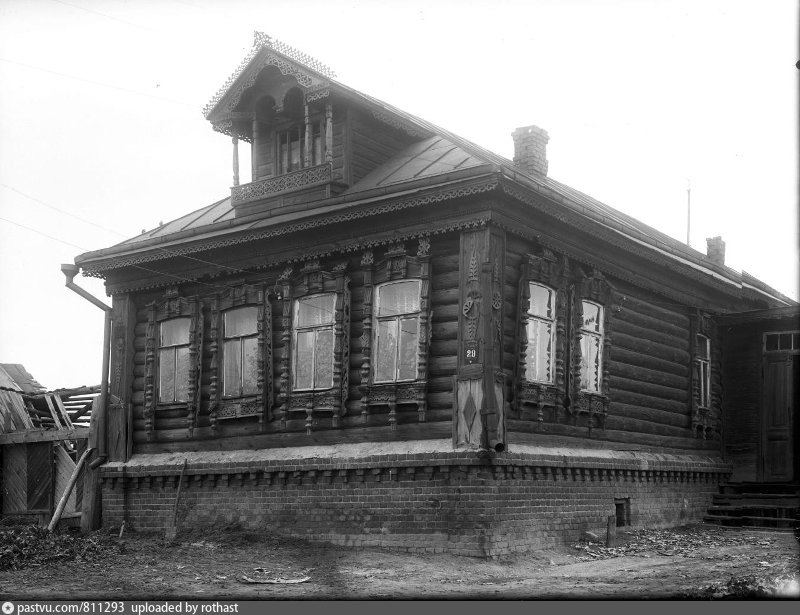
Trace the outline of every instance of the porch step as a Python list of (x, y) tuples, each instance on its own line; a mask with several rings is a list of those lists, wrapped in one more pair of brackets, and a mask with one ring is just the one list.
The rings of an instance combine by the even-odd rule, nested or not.
[(721, 493), (713, 495), (711, 506), (704, 517), (704, 523), (730, 527), (766, 528), (778, 530), (790, 530), (800, 525), (800, 498), (797, 484), (727, 484), (720, 487)]

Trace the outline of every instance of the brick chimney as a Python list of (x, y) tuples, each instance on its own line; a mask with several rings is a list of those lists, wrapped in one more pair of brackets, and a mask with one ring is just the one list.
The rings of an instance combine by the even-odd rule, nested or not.
[(707, 257), (714, 263), (720, 265), (724, 265), (725, 257), (725, 243), (720, 235), (712, 238), (707, 238)]
[(549, 140), (549, 134), (543, 129), (533, 125), (518, 128), (511, 134), (514, 141), (514, 165), (524, 172), (535, 175), (547, 175), (548, 163), (546, 156), (546, 146)]

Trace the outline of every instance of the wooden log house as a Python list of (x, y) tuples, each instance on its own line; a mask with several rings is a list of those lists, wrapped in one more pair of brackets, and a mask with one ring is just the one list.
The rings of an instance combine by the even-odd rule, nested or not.
[[(371, 545), (483, 555), (529, 549), (576, 539), (582, 530), (604, 527), (609, 514), (630, 525), (668, 525), (700, 518), (731, 469), (721, 456), (720, 314), (790, 305), (791, 299), (703, 254), (547, 176), (546, 132), (532, 125), (515, 131), (513, 162), (336, 81), (325, 65), (259, 32), (251, 52), (204, 110), (210, 125), (233, 143), (233, 185), (229, 197), (108, 249), (82, 254), (75, 261), (85, 275), (103, 278), (113, 302), (110, 397), (120, 401), (107, 412), (107, 462), (101, 466), (104, 523), (142, 530), (159, 530), (185, 460), (180, 521), (183, 527), (238, 527), (274, 531), (350, 545)], [(245, 143), (252, 153), (251, 182), (241, 184), (237, 150)]]

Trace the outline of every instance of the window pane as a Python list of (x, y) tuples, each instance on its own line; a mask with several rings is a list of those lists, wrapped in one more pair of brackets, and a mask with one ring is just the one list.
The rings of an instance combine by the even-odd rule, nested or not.
[(601, 369), (600, 343), (601, 337), (590, 335), (582, 335), (581, 340), (582, 361), (581, 368), (581, 389), (595, 392), (600, 392), (600, 367)]
[(766, 337), (766, 350), (778, 350), (778, 346), (779, 336), (776, 334), (768, 334)]
[(321, 124), (314, 124), (312, 128), (313, 142), (313, 164), (316, 165), (321, 164), (323, 160), (323, 149), (321, 131)]
[(602, 332), (602, 307), (596, 304), (584, 301), (582, 302), (583, 310), (583, 323), (582, 328), (587, 331), (598, 332)]
[(227, 338), (255, 334), (257, 331), (257, 324), (258, 308), (254, 306), (249, 306), (230, 310), (224, 312), (224, 336)]
[(226, 340), (223, 345), (223, 395), (228, 396), (240, 395), (241, 377), (241, 340), (237, 339)]
[(299, 135), (293, 130), (289, 154), (290, 158), (289, 165), (289, 170), (295, 170), (300, 168), (300, 164), (301, 156)]
[(243, 388), (242, 393), (246, 395), (258, 393), (258, 341), (257, 337), (249, 337), (241, 340), (243, 348), (242, 384)]
[(709, 359), (709, 338), (702, 335), (697, 335), (696, 338), (697, 349), (696, 352), (698, 358), (703, 359)]
[(329, 324), (333, 324), (335, 316), (335, 293), (328, 293), (326, 294), (303, 298), (298, 300), (296, 306), (296, 327), (305, 327)]
[(796, 349), (800, 349), (800, 334), (796, 333), (794, 334), (793, 335), (793, 348)]
[(400, 340), (398, 374), (398, 380), (412, 380), (417, 378), (418, 334), (418, 329), (419, 325), (417, 317), (400, 319)]
[(334, 333), (332, 328), (328, 328), (321, 330), (317, 330), (315, 354), (315, 365), (314, 388), (319, 389), (330, 388), (333, 384), (333, 359)]
[(397, 321), (392, 319), (378, 322), (377, 332), (375, 377), (376, 381), (390, 381), (394, 380), (396, 371), (397, 337)]
[(178, 318), (162, 322), (160, 326), (161, 337), (160, 340), (160, 346), (162, 347), (185, 344), (189, 344), (189, 338), (190, 318)]
[(792, 348), (791, 341), (791, 334), (780, 334), (779, 349), (784, 350), (789, 350)]
[(295, 373), (295, 388), (302, 389), (307, 389), (312, 388), (313, 384), (314, 337), (313, 331), (297, 332), (294, 373)]
[(175, 349), (176, 355), (176, 361), (175, 396), (175, 401), (188, 401), (189, 382), (190, 362), (189, 347), (180, 347)]
[(528, 337), (528, 345), (526, 351), (526, 380), (551, 383), (553, 379), (552, 363), (553, 359), (553, 327), (552, 323), (536, 319), (532, 319), (527, 324)]
[(554, 294), (552, 290), (538, 284), (530, 283), (530, 301), (529, 314), (546, 318), (554, 318), (554, 309), (553, 302)]
[(402, 282), (387, 284), (378, 288), (378, 317), (413, 313), (419, 311), (420, 301), (420, 280), (411, 280)]
[(175, 375), (175, 349), (170, 348), (159, 350), (159, 402), (172, 402), (174, 399)]

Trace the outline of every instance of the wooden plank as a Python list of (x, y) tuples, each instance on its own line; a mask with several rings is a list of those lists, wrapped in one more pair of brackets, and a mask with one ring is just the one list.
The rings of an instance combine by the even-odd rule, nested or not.
[(27, 488), (27, 510), (42, 509), (52, 510), (53, 501), (53, 488), (54, 484), (52, 442), (26, 443), (27, 455), (27, 477), (28, 481)]
[(10, 514), (27, 509), (27, 460), (26, 445), (22, 444), (4, 446), (2, 458), (3, 482), (2, 514)]
[(54, 406), (53, 402), (50, 395), (45, 395), (44, 398), (51, 415), (58, 429), (62, 429), (64, 427), (61, 421), (58, 416), (58, 412)]
[(66, 428), (72, 428), (73, 426), (69, 415), (66, 410), (60, 397), (53, 394), (52, 398), (55, 403), (55, 407), (59, 413), (63, 423)]
[(5, 434), (0, 434), (0, 445), (28, 443), (67, 440), (84, 439), (88, 438), (89, 432), (89, 428), (82, 428), (76, 427), (72, 429), (58, 429), (54, 430), (36, 429)]
[[(60, 500), (65, 492), (65, 490), (76, 467), (75, 461), (69, 455), (63, 445), (59, 444), (54, 445), (55, 458), (56, 462), (55, 483), (55, 497)], [(72, 491), (65, 504), (65, 510), (69, 512), (76, 512), (76, 493)]]

